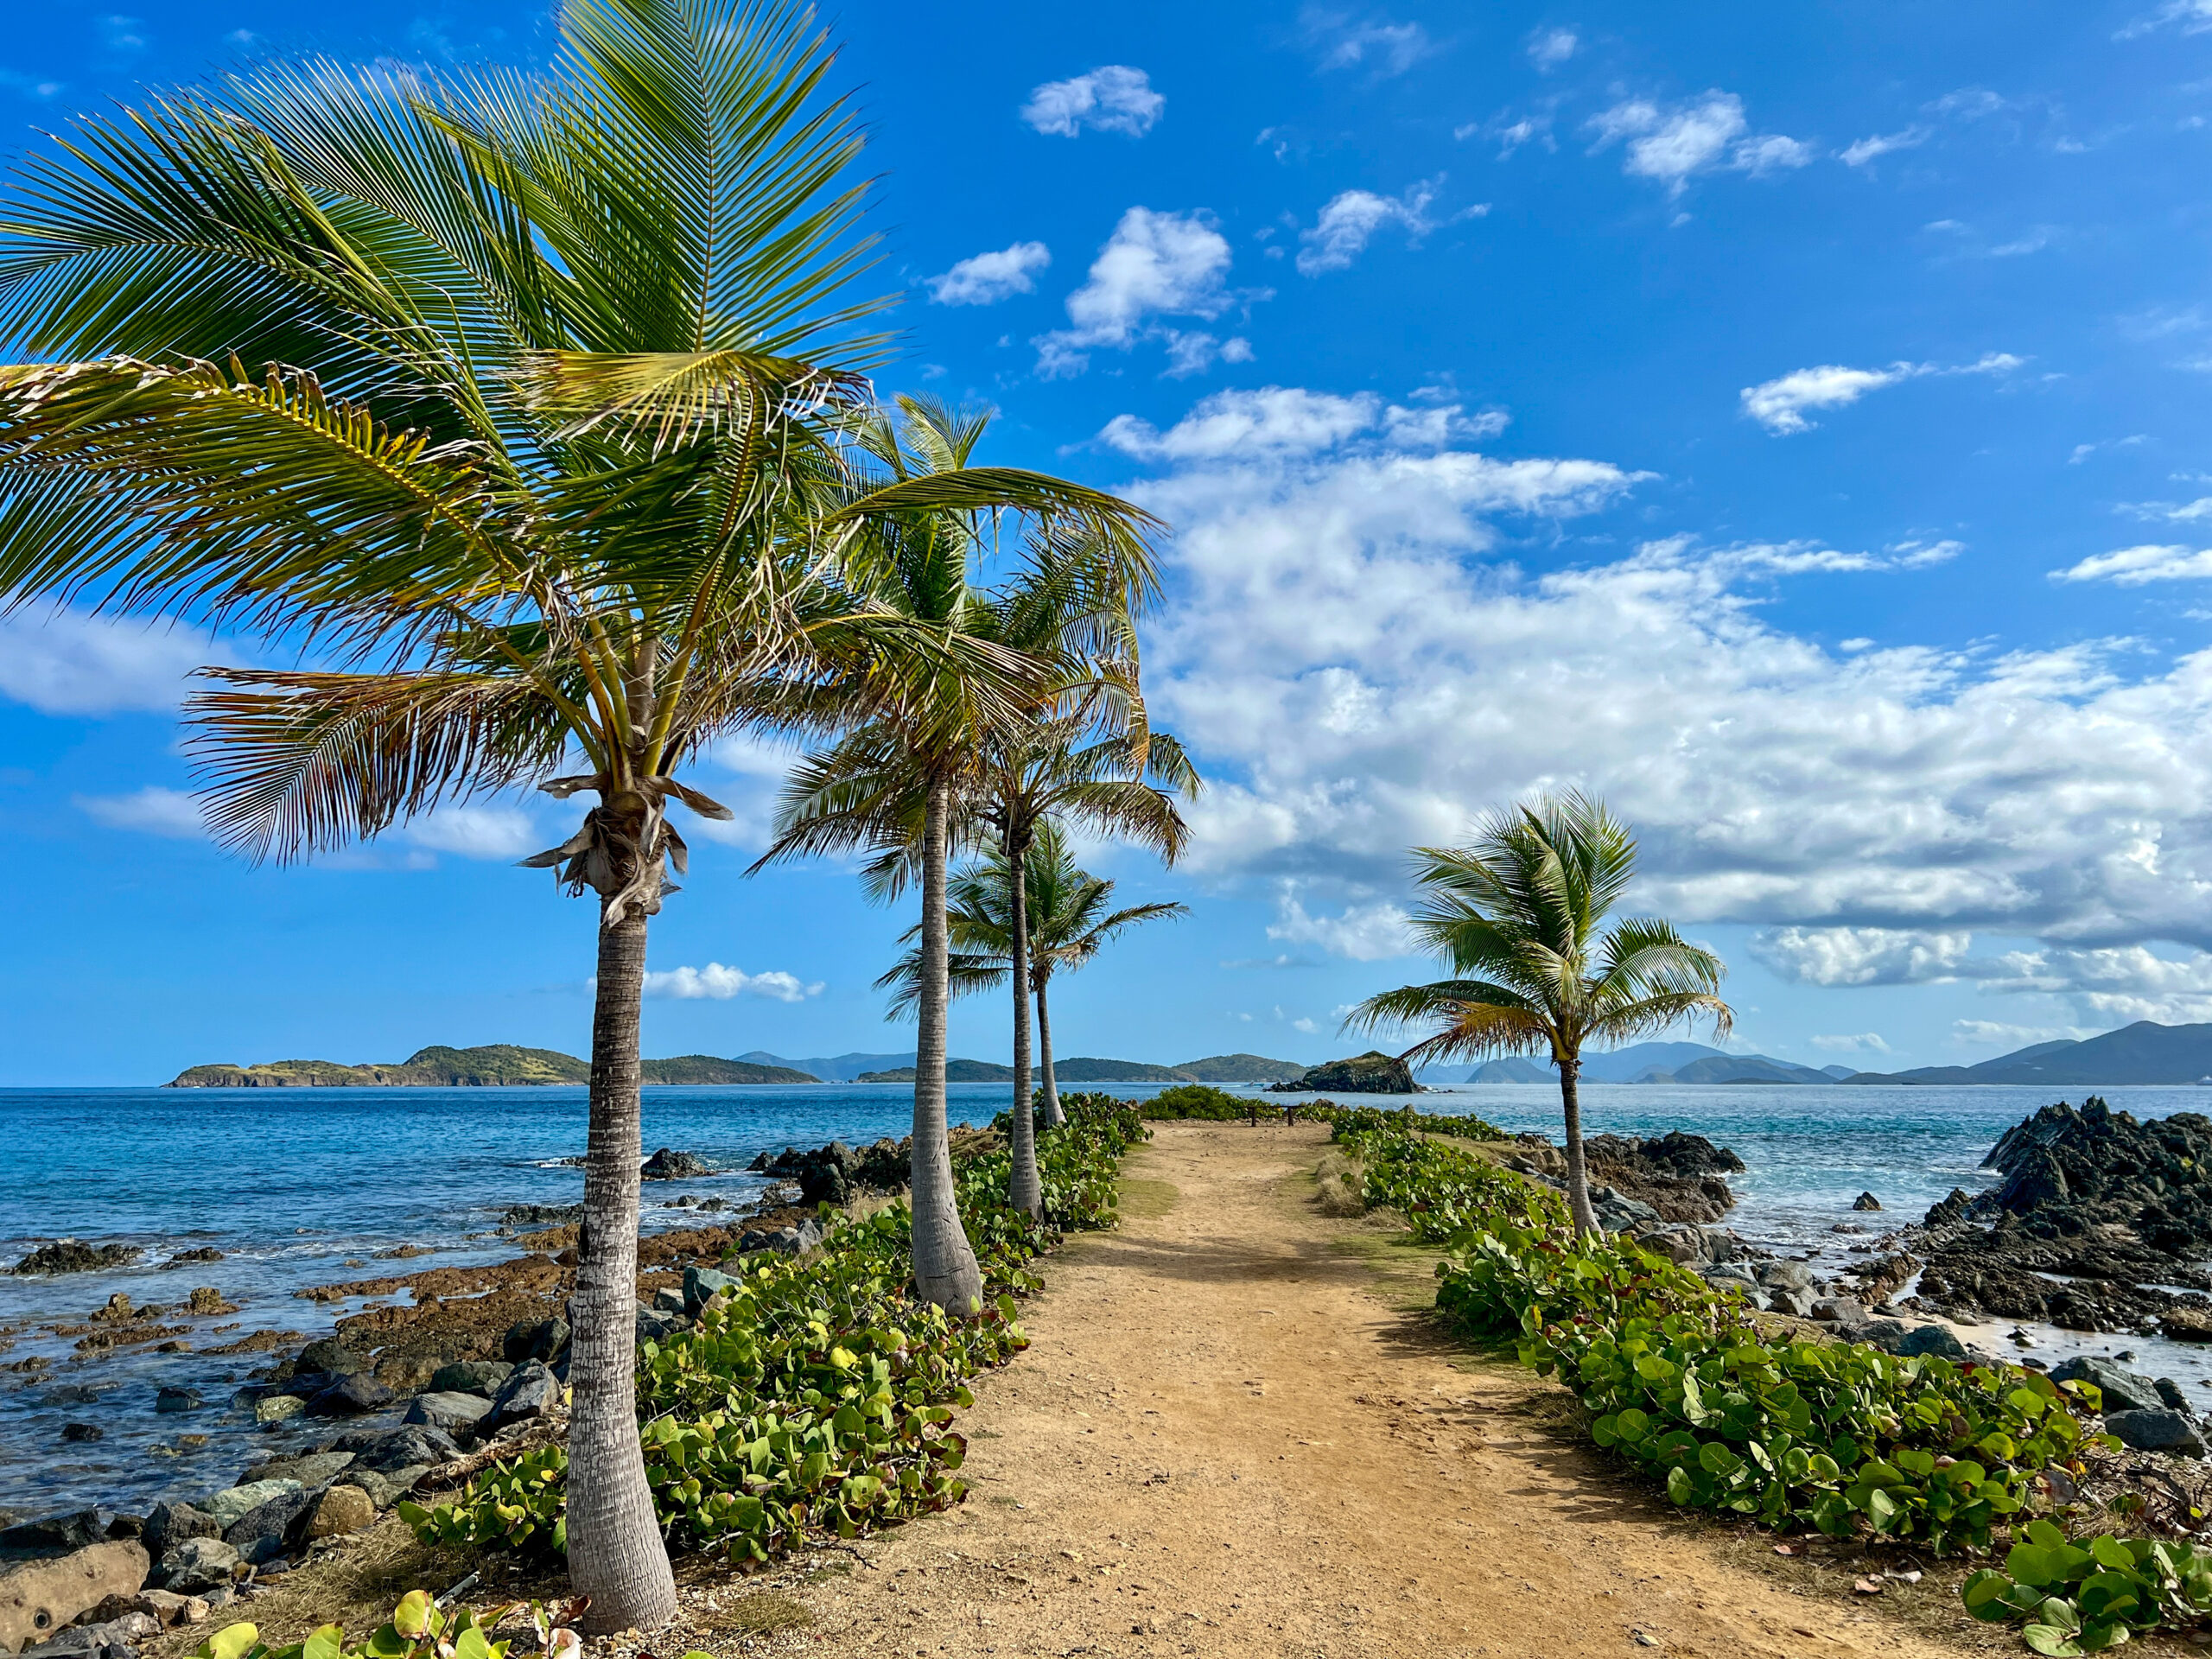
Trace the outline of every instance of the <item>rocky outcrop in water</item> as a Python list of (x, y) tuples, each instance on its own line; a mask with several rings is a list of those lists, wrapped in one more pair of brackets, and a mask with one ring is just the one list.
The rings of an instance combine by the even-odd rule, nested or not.
[(1268, 1084), (1271, 1092), (1305, 1092), (1410, 1094), (1421, 1091), (1404, 1061), (1378, 1051), (1370, 1051), (1363, 1054), (1327, 1063), (1307, 1070), (1300, 1078)]
[(2064, 1103), (2044, 1108), (2005, 1133), (1983, 1163), (2004, 1177), (1997, 1186), (1974, 1198), (1957, 1190), (1928, 1211), (1920, 1231), (1926, 1263), (1913, 1300), (1929, 1310), (1962, 1319), (2034, 1319), (2079, 1331), (2152, 1332), (2200, 1340), (2212, 1337), (2212, 1281), (2201, 1259), (2212, 1246), (2212, 1118), (2190, 1112), (2144, 1122), (2092, 1096), (2078, 1109)]

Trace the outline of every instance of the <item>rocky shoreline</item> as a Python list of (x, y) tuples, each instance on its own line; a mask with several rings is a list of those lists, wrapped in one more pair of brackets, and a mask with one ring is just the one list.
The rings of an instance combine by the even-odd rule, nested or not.
[[(232, 1481), (137, 1514), (99, 1505), (0, 1529), (0, 1648), (53, 1659), (128, 1659), (163, 1626), (200, 1622), (370, 1525), (406, 1495), (455, 1487), (482, 1465), (558, 1439), (565, 1419), (564, 1384), (579, 1206), (517, 1204), (505, 1210), (498, 1231), (523, 1253), (480, 1266), (435, 1266), (298, 1288), (293, 1295), (318, 1306), (366, 1300), (320, 1338), (269, 1326), (197, 1351), (208, 1356), (264, 1357), (245, 1378), (161, 1388), (156, 1410), (182, 1426), (203, 1421), (268, 1438)], [(641, 1236), (636, 1318), (640, 1341), (685, 1329), (715, 1294), (737, 1282), (722, 1267), (760, 1252), (804, 1255), (823, 1237), (819, 1209), (905, 1190), (909, 1147), (887, 1139), (857, 1150), (841, 1142), (757, 1158), (752, 1170), (774, 1180), (758, 1203), (721, 1222)], [(79, 1351), (93, 1357), (162, 1340), (186, 1352), (159, 1306), (134, 1307), (120, 1292), (84, 1323)], [(118, 1265), (112, 1248), (61, 1242), (31, 1253), (13, 1272), (54, 1274)], [(99, 1440), (100, 1389), (71, 1383), (47, 1390), (48, 1401), (78, 1411), (60, 1437), (73, 1446)], [(717, 1173), (691, 1156), (663, 1148), (646, 1166), (654, 1179), (684, 1179)], [(238, 1312), (204, 1286), (184, 1304), (196, 1315)], [(382, 1254), (395, 1264), (430, 1251), (405, 1244)], [(728, 1201), (712, 1197), (674, 1206), (714, 1213)], [(186, 1430), (175, 1438), (188, 1449), (207, 1448), (211, 1436)], [(222, 1258), (208, 1250), (184, 1253), (202, 1262)]]

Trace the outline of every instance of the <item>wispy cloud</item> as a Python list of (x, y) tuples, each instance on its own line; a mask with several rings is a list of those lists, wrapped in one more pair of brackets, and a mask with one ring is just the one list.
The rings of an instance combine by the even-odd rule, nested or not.
[[(1299, 272), (1310, 277), (1350, 267), (1379, 230), (1394, 224), (1403, 228), (1410, 243), (1416, 243), (1436, 226), (1427, 215), (1440, 179), (1412, 185), (1401, 196), (1392, 197), (1358, 188), (1342, 192), (1323, 207), (1313, 226), (1299, 232), (1302, 245), (1295, 262)], [(1470, 209), (1461, 217), (1478, 216), (1488, 212), (1487, 204)]]
[(1919, 147), (1932, 136), (1932, 128), (1916, 124), (1894, 133), (1872, 136), (1854, 142), (1840, 153), (1840, 159), (1847, 165), (1854, 168), (1865, 167), (1884, 156)]
[(1301, 16), (1306, 40), (1318, 52), (1322, 69), (1365, 69), (1383, 78), (1401, 74), (1434, 50), (1434, 43), (1419, 22), (1396, 22), (1376, 16), (1359, 20), (1348, 14), (1309, 6)]
[(1109, 65), (1071, 79), (1038, 85), (1020, 111), (1021, 118), (1039, 133), (1075, 138), (1084, 128), (1140, 138), (1151, 130), (1164, 111), (1166, 98), (1151, 87), (1147, 72), (1126, 65)]
[(1017, 294), (1034, 291), (1034, 274), (1050, 266), (1050, 250), (1042, 242), (1025, 240), (1001, 250), (981, 253), (959, 261), (944, 273), (925, 279), (932, 302), (949, 305), (990, 305)]
[(2142, 586), (2159, 582), (2212, 580), (2212, 550), (2193, 550), (2183, 544), (2145, 545), (2118, 550), (2086, 558), (2071, 566), (2048, 573), (2053, 580), (2068, 582), (2107, 581), (2123, 587)]
[(1688, 103), (1669, 106), (1643, 97), (1621, 100), (1584, 124), (1598, 151), (1625, 140), (1624, 171), (1662, 183), (1670, 195), (1681, 195), (1692, 176), (1715, 169), (1738, 170), (1758, 175), (1804, 167), (1814, 158), (1810, 145), (1782, 135), (1751, 135), (1741, 98), (1715, 89)]
[(74, 796), (73, 804), (96, 821), (110, 828), (180, 839), (204, 839), (207, 830), (198, 802), (186, 791), (151, 785), (129, 794), (112, 796)]
[(1537, 29), (1529, 39), (1526, 48), (1528, 57), (1540, 72), (1547, 73), (1572, 59), (1577, 51), (1580, 42), (1574, 32), (1563, 27)]
[(1739, 391), (1743, 410), (1777, 436), (1809, 430), (1815, 423), (1806, 417), (1806, 411), (1831, 410), (1853, 404), (1871, 392), (1916, 378), (1960, 374), (2002, 374), (2022, 366), (2026, 359), (2009, 353), (1992, 353), (1970, 364), (1952, 366), (1902, 361), (1875, 370), (1831, 364), (1798, 370)]

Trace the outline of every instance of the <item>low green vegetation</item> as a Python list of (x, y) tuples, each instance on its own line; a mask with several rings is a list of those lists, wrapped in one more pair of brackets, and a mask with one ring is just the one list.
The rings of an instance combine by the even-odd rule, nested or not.
[[(718, 1552), (736, 1566), (763, 1562), (807, 1536), (848, 1536), (958, 1503), (965, 1440), (951, 1427), (955, 1409), (972, 1403), (964, 1379), (1005, 1362), (1027, 1344), (1015, 1298), (1039, 1283), (1027, 1267), (1064, 1231), (1114, 1225), (1118, 1166), (1128, 1147), (1147, 1135), (1133, 1109), (1106, 1096), (1071, 1097), (1066, 1127), (1039, 1135), (1038, 1148), (1048, 1222), (1040, 1224), (1007, 1204), (1009, 1150), (979, 1153), (956, 1162), (960, 1208), (985, 1278), (986, 1300), (972, 1318), (956, 1319), (912, 1292), (908, 1270), (910, 1211), (901, 1204), (860, 1219), (838, 1216), (823, 1247), (806, 1259), (735, 1268), (732, 1284), (710, 1300), (693, 1330), (639, 1347), (641, 1441), (663, 1529), (672, 1547)], [(447, 1504), (400, 1509), (424, 1541), (560, 1553), (565, 1549), (567, 1451), (556, 1445), (492, 1468)]]
[[(515, 1639), (493, 1639), (490, 1633), (519, 1609), (511, 1606), (491, 1609), (482, 1615), (465, 1607), (450, 1612), (439, 1609), (427, 1592), (417, 1589), (401, 1598), (388, 1622), (362, 1642), (347, 1644), (341, 1626), (324, 1624), (300, 1643), (273, 1649), (260, 1640), (257, 1627), (249, 1622), (229, 1625), (210, 1635), (196, 1650), (197, 1659), (507, 1659)], [(574, 1659), (582, 1651), (579, 1637), (560, 1622), (562, 1613), (533, 1602), (529, 1608), (537, 1650), (548, 1659)], [(695, 1649), (683, 1659), (712, 1659)]]
[(1436, 1306), (1465, 1334), (1513, 1344), (1522, 1363), (1575, 1390), (1590, 1415), (1591, 1438), (1658, 1482), (1679, 1506), (1870, 1541), (1911, 1542), (1934, 1552), (1985, 1551), (1999, 1533), (2013, 1539), (2005, 1572), (1979, 1572), (1964, 1586), (1967, 1609), (1983, 1619), (2024, 1619), (2027, 1645), (2044, 1655), (2087, 1653), (2164, 1624), (2201, 1622), (2212, 1609), (2212, 1555), (2180, 1544), (2101, 1537), (2070, 1544), (2049, 1518), (2030, 1519), (2049, 1469), (2082, 1475), (2082, 1418), (2102, 1407), (2097, 1389), (2012, 1367), (1892, 1355), (1869, 1344), (1764, 1336), (1739, 1296), (1616, 1235), (1577, 1236), (1560, 1195), (1471, 1154), (1411, 1133), (1396, 1114), (1340, 1113), (1334, 1135), (1344, 1164), (1363, 1173), (1367, 1206), (1404, 1214), (1417, 1238), (1444, 1246)]

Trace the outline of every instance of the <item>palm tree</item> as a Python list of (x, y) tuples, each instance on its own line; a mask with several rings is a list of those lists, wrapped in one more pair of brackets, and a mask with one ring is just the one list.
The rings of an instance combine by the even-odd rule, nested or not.
[[(908, 491), (914, 510), (871, 519), (868, 541), (848, 556), (880, 604), (953, 639), (990, 646), (1034, 668), (1026, 702), (985, 696), (958, 671), (918, 679), (911, 698), (798, 766), (784, 792), (774, 842), (753, 868), (790, 857), (866, 850), (877, 855), (863, 873), (871, 895), (887, 902), (918, 878), (921, 890), (915, 1096), (912, 1146), (912, 1267), (917, 1290), (940, 1307), (963, 1313), (981, 1298), (982, 1277), (957, 1211), (946, 1123), (944, 1062), (950, 991), (945, 887), (954, 843), (973, 836), (973, 822), (961, 810), (1007, 731), (1100, 683), (1101, 640), (1122, 638), (1157, 580), (1144, 535), (1154, 521), (1135, 508), (1090, 510), (1079, 525), (1049, 519), (1022, 548), (1017, 575), (995, 592), (978, 582), (995, 523), (955, 497), (938, 504), (927, 495), (940, 479), (995, 471), (969, 466), (990, 416), (910, 397), (867, 432), (867, 447), (885, 474), (884, 491)], [(1122, 703), (1136, 702), (1133, 677), (1120, 690)]]
[[(1146, 921), (1188, 914), (1183, 904), (1159, 902), (1108, 911), (1116, 883), (1077, 868), (1060, 823), (1048, 817), (1039, 823), (1024, 863), (1026, 879), (1017, 899), (1007, 857), (995, 849), (954, 878), (949, 897), (950, 977), (954, 995), (1000, 987), (1013, 980), (1035, 998), (1047, 1126), (1063, 1123), (1053, 1068), (1047, 988), (1055, 970), (1083, 967), (1120, 932)], [(891, 1011), (896, 1016), (913, 1006), (920, 980), (920, 955), (912, 949), (875, 983), (895, 992)], [(1027, 923), (1027, 950), (1019, 950), (1014, 921), (1017, 903)], [(1027, 975), (1016, 979), (1016, 963), (1027, 959)], [(1016, 1122), (1024, 1097), (1017, 1096)]]
[(1656, 1033), (1685, 1019), (1710, 1018), (1717, 1039), (1729, 1033), (1733, 1014), (1716, 993), (1726, 969), (1715, 954), (1684, 941), (1671, 924), (1651, 918), (1605, 922), (1632, 879), (1637, 849), (1630, 831), (1596, 799), (1574, 791), (1487, 818), (1469, 847), (1417, 849), (1417, 878), (1428, 897), (1413, 921), (1415, 932), (1452, 966), (1452, 979), (1383, 993), (1359, 1004), (1344, 1023), (1349, 1029), (1425, 1024), (1436, 1031), (1402, 1056), (1408, 1062), (1548, 1052), (1559, 1071), (1564, 1120), (1570, 1209), (1578, 1232), (1593, 1231), (1577, 1092), (1581, 1052), (1590, 1041), (1613, 1045)]
[(842, 296), (868, 255), (849, 169), (861, 138), (844, 105), (821, 95), (831, 56), (805, 13), (742, 0), (564, 0), (563, 50), (548, 74), (440, 80), (403, 70), (271, 69), (80, 127), (65, 157), (36, 159), (0, 223), (0, 341), (37, 361), (0, 370), (0, 594), (17, 606), (37, 595), (248, 628), (325, 659), (315, 671), (226, 671), (186, 711), (215, 833), (252, 858), (305, 858), (450, 801), (524, 785), (597, 798), (572, 836), (531, 862), (596, 899), (598, 951), (583, 1230), (576, 1272), (568, 1532), (570, 1573), (596, 1630), (664, 1625), (676, 1600), (639, 1448), (632, 1373), (639, 1127), (638, 1028), (647, 926), (686, 861), (667, 803), (715, 817), (728, 810), (675, 776), (723, 734), (779, 723), (823, 734), (854, 719), (913, 712), (950, 681), (972, 710), (1028, 705), (1033, 669), (989, 641), (947, 632), (875, 596), (880, 527), (923, 512), (1052, 511), (1109, 531), (1128, 518), (1111, 499), (1013, 470), (944, 470), (918, 484), (853, 458), (874, 339), (856, 331), (877, 302)]

